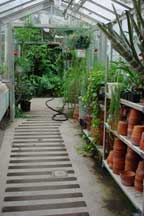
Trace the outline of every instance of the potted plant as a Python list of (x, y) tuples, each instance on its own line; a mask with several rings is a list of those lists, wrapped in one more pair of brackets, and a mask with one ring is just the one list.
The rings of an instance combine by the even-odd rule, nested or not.
[(114, 88), (116, 89), (113, 89), (110, 102), (109, 112), (108, 119), (107, 118), (108, 123), (114, 131), (115, 129), (116, 131), (117, 127), (119, 118), (120, 108), (120, 99), (121, 89), (118, 85), (117, 87)]
[(32, 98), (34, 92), (34, 88), (30, 81), (31, 80), (26, 79), (24, 80), (23, 81), (21, 88), (21, 95), (20, 104), (22, 111), (26, 112), (29, 111), (30, 111), (30, 107), (31, 103), (30, 101)]

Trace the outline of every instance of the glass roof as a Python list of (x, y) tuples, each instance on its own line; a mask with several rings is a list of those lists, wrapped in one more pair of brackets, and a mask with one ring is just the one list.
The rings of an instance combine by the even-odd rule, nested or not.
[(39, 10), (45, 9), (48, 5), (52, 4), (59, 8), (65, 13), (62, 14), (66, 15), (67, 13), (71, 13), (71, 15), (77, 14), (80, 18), (85, 16), (88, 19), (92, 21), (99, 22), (107, 23), (114, 20), (115, 16), (113, 12), (113, 4), (119, 14), (123, 14), (121, 13), (125, 10), (128, 10), (132, 8), (132, 1), (130, 0), (0, 0), (0, 21), (2, 21), (2, 23), (5, 18), (12, 18), (17, 19), (17, 15), (19, 14), (19, 16), (24, 16), (24, 12), (34, 13)]

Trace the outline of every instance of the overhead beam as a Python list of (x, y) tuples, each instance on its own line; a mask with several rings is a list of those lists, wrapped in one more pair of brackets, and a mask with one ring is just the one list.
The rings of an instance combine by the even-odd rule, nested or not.
[(84, 9), (90, 12), (91, 13), (92, 13), (98, 16), (98, 17), (102, 17), (101, 18), (110, 22), (111, 20), (108, 18), (96, 12), (89, 9), (85, 7), (81, 7)]
[(64, 11), (63, 14), (66, 15), (67, 11), (71, 5), (72, 5), (74, 0), (70, 0), (70, 1)]
[(0, 4), (0, 7), (12, 2), (17, 1), (15, 0), (9, 0)]
[(26, 2), (25, 2), (10, 8), (2, 11), (1, 13), (0, 11), (0, 15), (8, 12), (16, 9), (20, 9), (19, 8), (24, 6), (37, 0), (30, 0)]
[[(67, 12), (67, 15), (75, 19), (83, 22), (89, 25), (92, 25), (92, 21), (94, 26), (95, 25), (94, 21), (88, 18), (88, 20), (84, 19), (88, 17), (85, 17), (82, 21), (82, 18), (77, 16), (79, 15), (77, 12), (77, 15), (72, 14), (72, 11), (71, 14), (68, 10)], [(56, 7), (54, 8), (58, 10), (61, 12), (62, 12), (64, 11)]]
[[(68, 9), (67, 14), (72, 16), (76, 16), (76, 14), (82, 16), (84, 17), (82, 18), (86, 18), (96, 24), (98, 22), (100, 22), (98, 20), (87, 15), (79, 11), (75, 11), (77, 12), (75, 13), (76, 12), (70, 9)], [(65, 5), (63, 4), (62, 3), (61, 7), (65, 8)], [(78, 18), (81, 19), (83, 21), (81, 18), (82, 17)], [(64, 10), (63, 8), (62, 10)]]
[(113, 2), (120, 5), (125, 8), (129, 10), (132, 9), (132, 8), (125, 4), (121, 1), (116, 0), (112, 0)]
[(90, 2), (95, 5), (113, 14), (114, 14), (114, 11), (100, 4), (93, 0), (88, 0), (88, 2)]
[(85, 14), (79, 11), (78, 10), (78, 14), (82, 15), (83, 16), (88, 18), (89, 19), (93, 20), (93, 22), (98, 23), (102, 23), (100, 21)]
[(44, 7), (43, 2), (43, 0), (39, 3), (37, 3), (33, 5), (31, 5), (25, 8), (22, 8), (18, 10), (13, 12), (13, 13), (6, 15), (2, 17), (0, 17), (1, 22), (4, 24), (8, 23), (10, 20), (14, 19), (18, 19), (23, 17), (28, 16), (42, 10), (46, 9), (50, 7), (50, 5), (49, 5), (46, 7)]

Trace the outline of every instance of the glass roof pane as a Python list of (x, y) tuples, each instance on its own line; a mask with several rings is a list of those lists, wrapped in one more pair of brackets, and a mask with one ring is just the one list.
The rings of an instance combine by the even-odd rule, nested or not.
[[(60, 6), (61, 2), (61, 1), (67, 3), (66, 5), (68, 6), (68, 3), (73, 3), (69, 6), (69, 10), (76, 10), (81, 12), (95, 20), (106, 23), (107, 22), (112, 21), (116, 18), (115, 17), (113, 13), (113, 9), (112, 5), (114, 5), (118, 13), (120, 14), (129, 7), (132, 7), (132, 0), (77, 0), (53, 0), (55, 4), (55, 5)], [(0, 0), (0, 18), (5, 17), (3, 16), (16, 15), (14, 14), (20, 11), (21, 12), (22, 10), (37, 4), (40, 3), (42, 4), (47, 3), (47, 4), (52, 2), (53, 1), (45, 0)]]
[[(9, 3), (5, 4), (4, 5), (0, 7), (0, 14), (3, 14), (7, 12), (12, 12), (13, 9), (14, 11), (17, 7), (17, 9), (21, 9), (27, 7), (27, 6), (35, 4), (39, 2), (43, 2), (43, 0), (38, 0), (40, 1), (36, 0), (16, 0), (12, 1), (9, 1)], [(0, 0), (0, 4), (1, 2), (1, 0)]]
[(104, 9), (90, 2), (86, 1), (83, 6), (84, 7), (89, 9), (95, 13), (96, 12), (101, 15), (109, 19), (110, 19), (110, 20), (115, 18), (115, 15)]
[(90, 12), (87, 10), (83, 8), (80, 8), (79, 11), (85, 15), (89, 16), (91, 18), (95, 19), (96, 21), (105, 23), (108, 22), (108, 21), (99, 16), (95, 14)]
[[(32, 6), (39, 3), (43, 2), (43, 0), (21, 0), (15, 0), (15, 5), (14, 3), (12, 4), (6, 4), (8, 5), (4, 7), (6, 9), (2, 9), (3, 7), (0, 7), (0, 18), (7, 16), (20, 11), (24, 9)], [(20, 1), (21, 1), (21, 5), (20, 2)]]

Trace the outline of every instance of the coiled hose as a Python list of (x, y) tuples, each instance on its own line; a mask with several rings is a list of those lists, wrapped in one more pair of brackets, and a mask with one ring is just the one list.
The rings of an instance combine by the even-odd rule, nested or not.
[[(52, 120), (57, 121), (67, 121), (68, 119), (68, 115), (67, 114), (63, 112), (65, 106), (65, 102), (63, 105), (61, 109), (59, 110), (57, 110), (47, 104), (51, 101), (55, 99), (53, 98), (48, 99), (45, 103), (45, 104), (47, 107), (49, 109), (57, 113), (52, 116)], [(60, 116), (61, 116), (61, 115), (65, 117), (62, 119), (58, 119), (55, 117)]]

